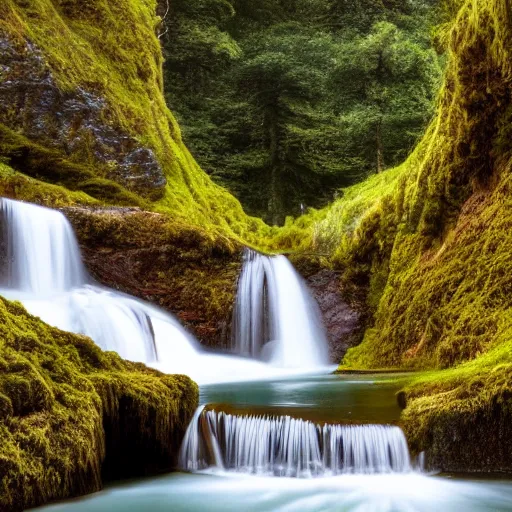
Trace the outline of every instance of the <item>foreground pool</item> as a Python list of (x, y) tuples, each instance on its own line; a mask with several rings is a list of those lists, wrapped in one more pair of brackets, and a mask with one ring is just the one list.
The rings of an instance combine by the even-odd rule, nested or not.
[[(146, 480), (123, 483), (88, 497), (45, 507), (44, 512), (230, 512), (271, 512), (326, 512), (330, 511), (351, 512), (499, 512), (512, 511), (512, 480), (483, 480), (429, 475), (412, 472), (404, 474), (346, 475), (300, 478), (256, 476), (211, 469), (195, 473), (177, 473)], [(395, 393), (400, 384), (396, 382), (397, 376), (344, 376), (322, 375), (281, 380), (225, 385), (204, 386), (201, 390), (201, 404), (223, 404), (218, 406), (245, 413), (286, 414), (318, 422), (394, 423), (399, 419), (400, 410), (396, 404)]]

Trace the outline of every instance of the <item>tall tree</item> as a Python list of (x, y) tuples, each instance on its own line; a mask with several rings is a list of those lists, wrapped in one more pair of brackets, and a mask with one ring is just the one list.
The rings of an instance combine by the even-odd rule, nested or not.
[(294, 24), (278, 25), (246, 41), (245, 58), (238, 69), (239, 89), (252, 105), (259, 116), (262, 133), (262, 145), (267, 154), (262, 176), (268, 184), (268, 211), (271, 222), (277, 223), (283, 220), (283, 216), (287, 209), (296, 205), (290, 200), (297, 183), (307, 184), (308, 175), (314, 173), (314, 169), (299, 163), (298, 158), (301, 148), (293, 144), (293, 138), (297, 136), (298, 130), (314, 117), (313, 108), (324, 94), (334, 56), (334, 46), (331, 36), (306, 29), (302, 25)]
[(359, 143), (355, 151), (365, 155), (368, 163), (372, 162), (375, 170), (380, 173), (387, 164), (395, 164), (402, 159), (421, 133), (433, 111), (434, 100), (438, 89), (441, 75), (441, 67), (439, 59), (435, 52), (409, 39), (405, 33), (389, 22), (377, 22), (367, 36), (347, 41), (339, 47), (339, 54), (333, 80), (337, 93), (334, 106), (347, 137)]

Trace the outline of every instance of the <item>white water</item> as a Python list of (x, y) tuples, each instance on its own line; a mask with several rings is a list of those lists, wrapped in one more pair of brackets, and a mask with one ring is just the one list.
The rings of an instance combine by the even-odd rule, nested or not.
[(325, 367), (328, 363), (326, 337), (316, 304), (309, 294), (308, 289), (287, 258), (283, 256), (266, 256), (248, 249), (244, 256), (244, 266), (239, 282), (233, 327), (233, 346), (236, 352), (243, 355), (266, 360), (276, 366), (288, 368), (300, 368)]
[(173, 473), (162, 477), (119, 485), (81, 499), (49, 506), (33, 512), (251, 512), (503, 512), (512, 510), (512, 484), (481, 481), (464, 481), (444, 478), (430, 477), (418, 474), (348, 475), (310, 479), (276, 478), (257, 477), (230, 473), (223, 475)]
[[(118, 352), (125, 359), (146, 363), (168, 373), (185, 373), (200, 383), (227, 382), (272, 378), (297, 373), (297, 369), (280, 368), (278, 364), (273, 365), (240, 357), (222, 356), (203, 352), (200, 346), (179, 324), (172, 316), (135, 298), (95, 285), (85, 271), (76, 239), (68, 220), (59, 211), (2, 198), (0, 207), (3, 226), (5, 263), (1, 271), (0, 294), (12, 299), (20, 300), (30, 312), (50, 324), (65, 330), (90, 336), (102, 349)], [(315, 371), (316, 360), (300, 366), (300, 372)]]
[(72, 228), (59, 212), (25, 203), (2, 199), (2, 215), (4, 223), (4, 235), (6, 243), (6, 265), (4, 282), (6, 287), (32, 294), (43, 295), (49, 293), (62, 292), (85, 283), (85, 271), (81, 262), (80, 253)]
[(196, 412), (189, 426), (180, 451), (180, 467), (185, 470), (196, 471), (211, 468), (228, 471), (268, 476), (303, 477), (312, 477), (353, 474), (407, 473), (413, 471), (405, 437), (400, 427), (381, 425), (320, 425), (287, 416), (238, 416), (201, 408)]

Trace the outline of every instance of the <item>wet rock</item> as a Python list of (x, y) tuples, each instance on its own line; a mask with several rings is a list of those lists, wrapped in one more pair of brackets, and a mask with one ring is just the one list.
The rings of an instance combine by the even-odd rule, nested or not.
[(307, 277), (307, 283), (320, 308), (327, 333), (331, 362), (339, 363), (348, 349), (361, 342), (363, 331), (363, 321), (362, 314), (351, 307), (343, 296), (339, 276), (335, 271), (323, 269)]
[(231, 329), (231, 320), (238, 276), (241, 269), (241, 247), (232, 246), (225, 238), (214, 239), (194, 228), (169, 221), (168, 217), (134, 208), (83, 208), (75, 207), (62, 209), (75, 229), (81, 248), (84, 263), (93, 277), (102, 284), (148, 301), (176, 315), (203, 345), (214, 348), (226, 348), (230, 345)]
[(162, 190), (166, 183), (163, 171), (152, 150), (143, 146), (131, 136), (116, 126), (110, 109), (104, 98), (82, 88), (64, 92), (58, 86), (39, 49), (29, 42), (14, 42), (0, 30), (0, 118), (2, 123), (10, 129), (22, 134), (32, 141), (62, 151), (64, 157), (94, 166), (99, 170), (99, 175), (109, 178), (138, 193), (155, 195), (155, 191)]

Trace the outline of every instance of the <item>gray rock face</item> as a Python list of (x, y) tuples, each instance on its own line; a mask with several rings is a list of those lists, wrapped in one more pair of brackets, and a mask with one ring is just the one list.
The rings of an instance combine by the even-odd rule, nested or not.
[(24, 135), (31, 140), (47, 147), (58, 149), (71, 159), (94, 166), (104, 171), (104, 177), (111, 179), (134, 191), (141, 193), (151, 193), (165, 186), (166, 180), (163, 171), (152, 150), (142, 146), (131, 136), (125, 133), (112, 122), (110, 109), (104, 98), (80, 88), (68, 93), (60, 90), (40, 51), (31, 42), (15, 43), (0, 31), (0, 121), (9, 128)]
[(306, 278), (311, 291), (319, 306), (327, 333), (330, 357), (333, 363), (339, 363), (349, 348), (356, 345), (360, 342), (363, 331), (363, 326), (362, 315), (358, 312), (350, 307), (343, 297), (338, 276), (336, 272), (328, 270), (322, 270)]

